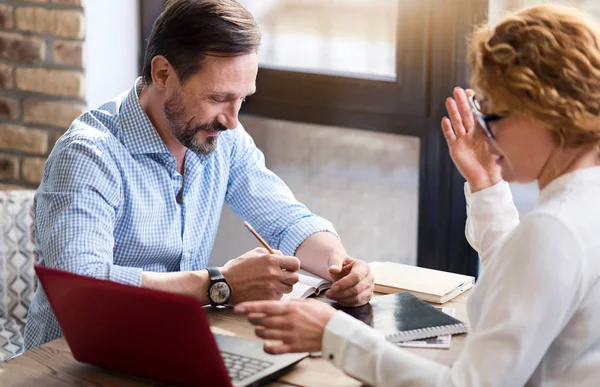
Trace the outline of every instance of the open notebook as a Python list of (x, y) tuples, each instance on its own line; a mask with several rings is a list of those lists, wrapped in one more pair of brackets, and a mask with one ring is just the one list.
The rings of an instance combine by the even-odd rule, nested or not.
[(299, 281), (294, 285), (291, 293), (283, 295), (282, 300), (303, 299), (313, 295), (318, 295), (322, 292), (330, 288), (332, 283), (328, 280), (324, 279), (305, 270), (301, 269), (298, 271), (299, 277)]

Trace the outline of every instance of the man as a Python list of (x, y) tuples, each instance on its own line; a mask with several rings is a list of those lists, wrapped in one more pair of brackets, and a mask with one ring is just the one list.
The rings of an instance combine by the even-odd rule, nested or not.
[[(219, 305), (250, 300), (275, 300), (291, 290), (300, 267), (335, 281), (327, 296), (343, 305), (359, 305), (368, 302), (373, 291), (373, 278), (367, 263), (349, 257), (330, 223), (311, 213), (297, 201), (284, 183), (265, 167), (263, 156), (238, 121), (238, 113), (243, 100), (254, 92), (257, 72), (257, 51), (260, 41), (258, 26), (248, 11), (235, 0), (174, 0), (169, 3), (157, 20), (149, 38), (142, 76), (130, 91), (79, 117), (55, 146), (46, 164), (43, 180), (36, 195), (36, 242), (41, 264), (81, 274), (128, 284), (193, 296), (205, 304)], [(250, 251), (221, 268), (206, 268), (224, 202), (251, 224), (280, 253), (272, 255), (262, 248)], [(60, 337), (61, 331), (43, 292), (39, 287), (30, 308), (25, 333), (25, 348), (31, 348)]]

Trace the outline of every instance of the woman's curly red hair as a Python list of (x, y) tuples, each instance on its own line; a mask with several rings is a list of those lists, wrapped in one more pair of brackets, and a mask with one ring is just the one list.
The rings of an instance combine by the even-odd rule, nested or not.
[(517, 114), (530, 115), (547, 123), (558, 145), (569, 147), (600, 144), (600, 29), (597, 22), (574, 8), (554, 5), (538, 5), (508, 15), (492, 30), (487, 24), (476, 28), (471, 38), (468, 59), (471, 70), (471, 85), (477, 92), (494, 103), (501, 101), (502, 108)]

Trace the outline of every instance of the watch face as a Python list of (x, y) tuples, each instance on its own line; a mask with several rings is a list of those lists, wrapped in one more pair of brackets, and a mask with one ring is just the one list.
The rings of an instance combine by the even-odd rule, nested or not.
[(213, 302), (217, 304), (223, 304), (227, 302), (230, 296), (230, 289), (228, 285), (224, 282), (216, 282), (211, 286), (210, 291), (210, 297)]

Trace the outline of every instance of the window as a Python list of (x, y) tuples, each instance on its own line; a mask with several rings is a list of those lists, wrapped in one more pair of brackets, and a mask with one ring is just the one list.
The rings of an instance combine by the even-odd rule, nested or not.
[(596, 0), (489, 0), (490, 12), (490, 19), (494, 21), (498, 20), (506, 11), (515, 10), (525, 7), (537, 4), (546, 4), (550, 3), (555, 4), (560, 4), (573, 6), (593, 15), (597, 18), (600, 18), (600, 2)]
[[(239, 0), (253, 12), (263, 31), (264, 43), (259, 54), (260, 66), (257, 82), (257, 93), (248, 99), (242, 110), (242, 120), (251, 131), (255, 125), (255, 142), (271, 141), (273, 145), (266, 145), (267, 163), (291, 185), (316, 212), (336, 211), (341, 215), (347, 209), (347, 217), (340, 220), (342, 236), (361, 219), (361, 211), (373, 211), (361, 226), (370, 233), (369, 241), (388, 240), (377, 259), (414, 260), (414, 234), (417, 238), (416, 255), (418, 265), (448, 271), (476, 275), (478, 259), (464, 237), (465, 207), (462, 178), (452, 164), (440, 128), (440, 121), (445, 112), (444, 101), (456, 86), (467, 86), (466, 39), (473, 25), (483, 21), (488, 11), (488, 0), (462, 0), (459, 8), (453, 0)], [(317, 149), (307, 158), (300, 157), (319, 136), (327, 136), (334, 150), (360, 139), (368, 145), (377, 144), (362, 162), (352, 163), (352, 152), (361, 147), (346, 146), (347, 153), (337, 159), (328, 159), (327, 148)], [(338, 176), (340, 184), (351, 184), (353, 188), (345, 193), (346, 202), (328, 206), (334, 198), (327, 192), (312, 193), (329, 165), (335, 173), (352, 173), (350, 177)], [(148, 36), (152, 24), (164, 4), (165, 0), (141, 0), (142, 39)], [(277, 154), (284, 146), (278, 143), (303, 134), (307, 129), (312, 131), (304, 143), (292, 143), (294, 150), (285, 155)], [(372, 178), (371, 173), (392, 186), (365, 189)], [(401, 164), (386, 169), (385, 152), (407, 152), (390, 158), (389, 162)], [(377, 227), (369, 228), (368, 222), (376, 222), (385, 216), (398, 218)], [(305, 173), (314, 173), (306, 178), (316, 185), (304, 187), (302, 179)], [(412, 215), (399, 211), (389, 205), (405, 205)], [(309, 165), (288, 165), (289, 161), (297, 157)], [(394, 183), (411, 187), (407, 196)], [(414, 192), (418, 192), (418, 210), (415, 211)], [(369, 248), (364, 247), (356, 252), (367, 256)], [(351, 197), (362, 192), (372, 199)], [(410, 241), (398, 249), (403, 237)], [(332, 189), (341, 190), (345, 187), (333, 184)], [(228, 229), (223, 235), (232, 240)], [(311, 164), (321, 159), (323, 165)], [(226, 211), (222, 219), (230, 219)], [(224, 252), (228, 260), (231, 252)], [(391, 176), (380, 176), (383, 171)]]
[(263, 68), (276, 68), (317, 73), (342, 74), (357, 77), (374, 77), (392, 80), (396, 78), (396, 27), (399, 4), (398, 0), (277, 0), (275, 1), (246, 1), (245, 3), (254, 14), (261, 27), (263, 41), (259, 56), (259, 62)]

